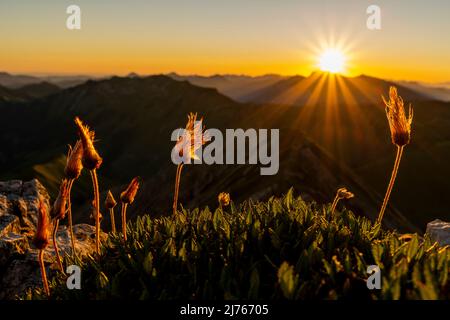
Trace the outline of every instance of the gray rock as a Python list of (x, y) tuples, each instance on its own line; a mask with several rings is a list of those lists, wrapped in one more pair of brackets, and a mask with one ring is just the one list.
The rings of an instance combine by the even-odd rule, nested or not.
[(29, 248), (27, 236), (11, 232), (4, 236), (0, 238), (0, 267), (5, 265), (10, 261), (12, 257), (25, 254)]
[(19, 218), (16, 216), (8, 214), (5, 214), (0, 216), (0, 238), (7, 235), (9, 233), (15, 232), (16, 233), (20, 233), (20, 225)]
[(33, 179), (33, 180), (26, 182), (23, 183), (22, 192), (22, 196), (25, 198), (30, 198), (28, 197), (34, 198), (38, 198), (39, 196), (43, 196), (48, 199), (48, 194), (46, 189), (45, 188), (37, 179)]
[(450, 245), (450, 222), (445, 222), (438, 219), (435, 220), (427, 224), (426, 234), (430, 234), (429, 235), (432, 240), (437, 242), (442, 246)]
[[(94, 254), (95, 250), (95, 226), (84, 224), (73, 225), (75, 241), (75, 249), (78, 257), (90, 255)], [(56, 241), (58, 245), (58, 249), (61, 257), (67, 255), (72, 256), (72, 250), (70, 232), (66, 226), (59, 226), (56, 236)], [(50, 262), (55, 262), (55, 252), (52, 239), (44, 252), (44, 259)], [(38, 250), (32, 246), (29, 251), (30, 255), (28, 257), (29, 259), (33, 259), (37, 261)], [(107, 233), (102, 232), (100, 237), (103, 242), (107, 239)]]
[[(26, 259), (15, 260), (9, 265), (5, 272), (3, 277), (0, 281), (0, 286), (3, 290), (0, 290), (0, 299), (4, 299), (9, 300), (16, 299), (25, 293), (30, 288), (42, 287), (42, 283), (39, 265), (37, 261), (33, 259)], [(51, 277), (54, 272), (51, 268), (49, 264), (46, 265), (47, 272), (47, 276)]]
[(11, 194), (21, 194), (22, 188), (22, 184), (23, 184), (21, 180), (9, 180), (11, 181), (0, 182), (0, 193)]
[[(14, 299), (18, 296), (23, 295), (27, 289), (42, 286), (38, 259), (38, 250), (33, 247), (32, 240), (36, 229), (39, 204), (39, 199), (43, 198), (49, 208), (49, 196), (46, 190), (37, 179), (26, 182), (16, 180), (0, 182), (0, 299)], [(78, 256), (92, 255), (95, 251), (95, 227), (87, 224), (74, 225), (75, 248)], [(70, 233), (65, 225), (61, 225), (58, 229), (57, 236), (57, 243), (61, 256), (71, 255), (72, 251)], [(44, 252), (44, 261), (47, 267), (49, 278), (57, 269), (54, 246), (51, 240)], [(107, 234), (102, 233), (101, 238), (103, 242), (107, 239)]]

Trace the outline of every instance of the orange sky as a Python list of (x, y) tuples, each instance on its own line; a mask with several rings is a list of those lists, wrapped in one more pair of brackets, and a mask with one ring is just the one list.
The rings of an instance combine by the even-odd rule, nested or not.
[(382, 10), (382, 30), (372, 32), (366, 28), (366, 8), (372, 2), (361, 0), (325, 1), (287, 1), (279, 2), (266, 0), (192, 1), (94, 1), (80, 0), (76, 2), (82, 8), (82, 30), (72, 31), (65, 28), (66, 8), (71, 1), (25, 1), (3, 0), (0, 5), (0, 36), (2, 43), (0, 54), (0, 70), (14, 73), (126, 74), (132, 71), (142, 74), (177, 72), (183, 74), (201, 74), (230, 73), (256, 75), (269, 73), (290, 74), (308, 74), (317, 68), (317, 57), (325, 47), (341, 47), (348, 56), (347, 75), (367, 74), (388, 79), (440, 82), (450, 81), (450, 41), (443, 41), (445, 31), (450, 31), (450, 2), (420, 3), (403, 0), (378, 2)]

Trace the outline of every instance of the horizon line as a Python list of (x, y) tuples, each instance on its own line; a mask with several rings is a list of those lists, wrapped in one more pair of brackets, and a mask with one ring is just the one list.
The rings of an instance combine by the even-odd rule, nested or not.
[[(301, 74), (299, 73), (285, 74), (273, 72), (253, 75), (242, 73), (179, 73), (175, 71), (155, 73), (149, 73), (141, 74), (135, 71), (131, 71), (127, 73), (76, 73), (54, 72), (18, 72), (6, 70), (0, 70), (0, 73), (6, 73), (13, 76), (31, 76), (39, 78), (46, 77), (83, 77), (102, 78), (118, 76), (119, 77), (125, 77), (133, 73), (141, 77), (145, 77), (159, 75), (164, 75), (168, 76), (174, 74), (183, 77), (191, 77), (193, 76), (209, 78), (217, 76), (237, 76), (253, 78), (257, 78), (267, 76), (291, 77), (300, 76), (306, 78), (317, 72), (323, 73), (327, 73), (329, 72), (318, 70), (311, 71), (309, 75)], [(368, 75), (370, 74), (361, 73), (357, 75), (336, 74), (348, 78), (356, 78), (361, 76), (365, 76), (395, 82), (415, 82), (423, 84), (442, 85), (450, 85), (450, 79), (447, 81), (437, 81), (433, 82), (415, 79), (392, 79), (374, 76)]]

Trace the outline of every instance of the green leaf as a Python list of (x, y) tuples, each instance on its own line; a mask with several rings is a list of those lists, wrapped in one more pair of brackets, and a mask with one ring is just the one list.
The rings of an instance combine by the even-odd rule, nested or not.
[(408, 262), (412, 260), (416, 254), (419, 248), (419, 244), (417, 234), (415, 234), (409, 242), (409, 246), (408, 244), (406, 255), (407, 255)]
[(280, 286), (283, 293), (284, 297), (288, 299), (292, 299), (294, 296), (298, 280), (298, 276), (295, 274), (293, 266), (290, 266), (287, 262), (283, 262), (279, 269), (277, 274), (278, 276), (278, 282)]
[(151, 274), (152, 273), (153, 265), (153, 256), (151, 252), (149, 252), (145, 258), (143, 262), (143, 266), (144, 270), (147, 274)]

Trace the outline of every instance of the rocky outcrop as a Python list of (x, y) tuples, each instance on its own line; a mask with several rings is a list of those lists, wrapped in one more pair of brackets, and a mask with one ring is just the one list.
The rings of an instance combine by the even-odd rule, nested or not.
[(432, 240), (437, 242), (442, 246), (450, 245), (450, 222), (445, 222), (438, 219), (435, 220), (427, 224), (426, 234), (430, 234), (429, 235)]
[[(46, 190), (37, 179), (26, 182), (15, 180), (0, 182), (0, 299), (13, 299), (22, 294), (29, 288), (42, 286), (37, 256), (37, 250), (33, 247), (32, 240), (36, 228), (39, 199), (43, 199), (47, 206), (49, 205), (49, 196)], [(78, 256), (91, 255), (95, 250), (95, 227), (87, 224), (74, 225), (75, 248)], [(61, 225), (57, 232), (57, 243), (61, 256), (72, 255), (70, 232), (65, 225)], [(49, 275), (53, 275), (57, 267), (53, 244), (51, 240), (45, 251), (44, 257)], [(102, 238), (106, 239), (106, 234), (102, 234)]]

